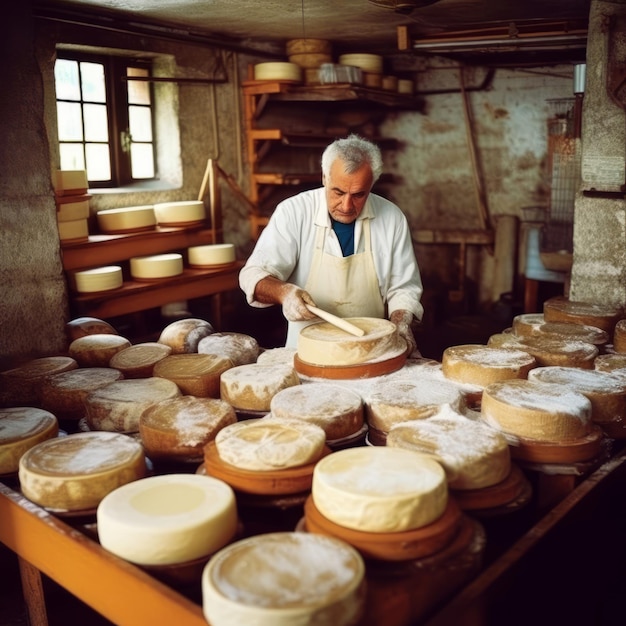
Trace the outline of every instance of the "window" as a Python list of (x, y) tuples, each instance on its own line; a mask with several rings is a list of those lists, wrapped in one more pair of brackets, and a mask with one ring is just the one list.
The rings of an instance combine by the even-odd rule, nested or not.
[(155, 151), (153, 127), (153, 98), (150, 80), (150, 62), (119, 57), (96, 56), (60, 51), (55, 64), (55, 76), (60, 164), (61, 169), (86, 169), (90, 187), (121, 187), (132, 182), (155, 179)]

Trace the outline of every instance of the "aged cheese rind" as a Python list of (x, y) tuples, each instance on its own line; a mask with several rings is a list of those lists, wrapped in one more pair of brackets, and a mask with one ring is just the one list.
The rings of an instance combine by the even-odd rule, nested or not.
[(69, 344), (68, 352), (69, 356), (75, 359), (80, 367), (110, 367), (109, 362), (114, 355), (122, 350), (131, 346), (131, 342), (125, 337), (115, 334), (90, 334), (76, 339)]
[(241, 333), (224, 332), (220, 333), (214, 333), (200, 340), (197, 349), (198, 353), (205, 354), (219, 355), (228, 358), (236, 366), (253, 363), (256, 362), (259, 355), (260, 349), (258, 342), (254, 337)]
[(118, 370), (123, 373), (124, 378), (147, 378), (152, 376), (155, 364), (172, 353), (172, 348), (164, 344), (156, 342), (146, 342), (130, 346), (116, 353), (109, 362), (109, 366)]
[(153, 369), (153, 376), (170, 380), (178, 386), (183, 394), (201, 397), (220, 397), (220, 378), (223, 373), (233, 367), (232, 361), (225, 356), (212, 354), (186, 353), (184, 354), (172, 354), (156, 363)]
[(185, 318), (187, 319), (177, 320), (169, 324), (161, 331), (158, 342), (170, 346), (173, 354), (188, 353), (192, 353), (197, 352), (197, 348), (200, 340), (214, 332), (214, 328), (210, 323), (204, 320), (196, 318)]
[(368, 446), (338, 450), (318, 461), (313, 471), (312, 497), (316, 507), (322, 515), (336, 524), (359, 531), (372, 532), (403, 532), (423, 527), (433, 522), (443, 514), (448, 502), (447, 480), (443, 467), (433, 459), (412, 450), (379, 446)]
[(97, 513), (98, 535), (102, 547), (128, 561), (141, 565), (164, 565), (184, 563), (208, 556), (225, 546), (235, 536), (237, 528), (237, 511), (234, 493), (231, 487), (222, 481), (211, 477), (195, 474), (167, 474), (147, 477), (119, 487), (104, 497), (98, 506)]

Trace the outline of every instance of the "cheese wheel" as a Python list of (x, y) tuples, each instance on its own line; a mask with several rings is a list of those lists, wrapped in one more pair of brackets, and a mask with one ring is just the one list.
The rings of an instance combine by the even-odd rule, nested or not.
[(109, 363), (112, 357), (118, 352), (131, 346), (131, 342), (126, 338), (116, 334), (91, 334), (74, 340), (70, 345), (68, 349), (69, 356), (75, 359), (80, 367), (109, 367)]
[(353, 66), (361, 68), (364, 72), (377, 73), (382, 73), (383, 69), (383, 57), (379, 55), (368, 53), (347, 53), (339, 56), (339, 64)]
[(216, 332), (201, 339), (198, 345), (197, 352), (204, 354), (221, 355), (227, 358), (232, 362), (234, 366), (242, 365), (256, 362), (259, 355), (260, 349), (258, 342), (255, 338), (247, 334), (231, 332)]
[(84, 192), (88, 187), (87, 172), (84, 170), (72, 170), (64, 169), (62, 170), (56, 170), (53, 182), (56, 194), (61, 196), (68, 192), (74, 192), (79, 191)]
[(19, 479), (23, 494), (30, 500), (46, 508), (62, 511), (81, 511), (96, 508), (104, 496), (118, 487), (145, 476), (147, 472), (142, 445), (130, 437), (115, 433), (89, 432), (72, 434), (42, 442), (31, 448), (21, 457), (19, 464)]
[(315, 465), (311, 493), (314, 504), (321, 514), (338, 525), (364, 532), (400, 532), (420, 528), (434, 522), (443, 514), (448, 502), (448, 492), (445, 471), (440, 464), (427, 456), (411, 450), (381, 446), (367, 446), (339, 450), (323, 458)]
[(79, 364), (72, 358), (67, 356), (51, 356), (33, 359), (17, 367), (0, 372), (0, 388), (2, 388), (2, 395), (3, 403), (8, 406), (38, 406), (40, 401), (39, 389), (45, 377), (72, 370), (77, 369)]
[(297, 374), (292, 366), (279, 364), (263, 364), (253, 363), (234, 367), (226, 371), (221, 375), (220, 386), (220, 393), (221, 399), (229, 403), (236, 409), (252, 411), (264, 411), (269, 412), (271, 400), (280, 390), (296, 385), (300, 385), (300, 381)]
[(81, 195), (73, 197), (69, 196), (61, 203), (57, 202), (57, 222), (61, 222), (88, 219), (90, 215), (90, 207), (88, 199), (82, 199), (86, 196)]
[(207, 397), (220, 398), (220, 378), (223, 373), (233, 367), (232, 361), (224, 356), (194, 353), (196, 354), (171, 354), (154, 365), (153, 376), (167, 379), (175, 383), (184, 394), (200, 397)]
[(203, 267), (215, 265), (224, 265), (232, 263), (236, 260), (234, 244), (226, 243), (221, 244), (213, 244), (189, 247), (187, 250), (188, 260), (188, 265), (193, 266)]
[(503, 434), (490, 428), (481, 422), (470, 420), (445, 406), (439, 413), (425, 420), (410, 421), (395, 425), (390, 429), (386, 441), (387, 447), (409, 449), (431, 456), (443, 466), (446, 472), (448, 485), (451, 489), (465, 490), (482, 489), (496, 484), (504, 480), (511, 472), (511, 462), (509, 446), (507, 440)]
[(81, 317), (70, 320), (65, 326), (66, 334), (70, 343), (74, 340), (85, 335), (98, 334), (118, 334), (116, 330), (112, 325), (105, 321), (94, 317)]
[(124, 378), (120, 371), (110, 368), (93, 368), (80, 368), (50, 376), (43, 380), (40, 389), (40, 399), (41, 407), (53, 413), (58, 419), (77, 420), (85, 417), (85, 398), (94, 391)]
[(16, 473), (19, 468), (19, 461), (22, 455), (32, 447), (43, 441), (56, 437), (59, 431), (58, 422), (55, 416), (49, 412), (35, 407), (14, 407), (12, 408), (0, 408), (0, 475)]
[(153, 460), (202, 460), (205, 445), (211, 442), (222, 428), (237, 421), (234, 409), (227, 403), (215, 398), (198, 398), (190, 396), (182, 396), (162, 401), (149, 407), (141, 414), (139, 422), (139, 432), (147, 455)]
[(89, 234), (88, 223), (88, 219), (78, 219), (69, 221), (57, 222), (60, 241), (87, 240)]
[(293, 367), (294, 363), (294, 357), (296, 356), (297, 352), (296, 348), (282, 347), (262, 350), (259, 355), (256, 362), (263, 365), (270, 364), (284, 364)]
[(264, 62), (258, 63), (254, 66), (254, 80), (287, 80), (299, 82), (302, 78), (302, 69), (297, 64), (289, 62)]
[(239, 626), (246, 624), (257, 626), (314, 626), (318, 625), (353, 626), (360, 622), (365, 606), (365, 567), (363, 559), (355, 549), (339, 539), (317, 534), (290, 532), (262, 534), (238, 541), (222, 549), (211, 558), (204, 569), (201, 580), (204, 616), (212, 626)]
[(484, 386), (496, 381), (516, 378), (521, 379), (526, 378), (530, 370), (537, 365), (535, 358), (528, 353), (521, 350), (509, 349), (500, 349), (477, 344), (466, 344), (457, 346), (452, 346), (445, 349), (442, 356), (442, 371), (446, 378), (459, 382)]
[(71, 276), (72, 280), (73, 286), (78, 293), (94, 293), (116, 289), (122, 286), (123, 280), (122, 268), (119, 266), (105, 266), (76, 272)]
[(206, 217), (204, 202), (200, 200), (193, 200), (191, 201), (179, 201), (158, 203), (154, 205), (155, 216), (158, 224), (166, 226), (172, 226), (190, 224), (203, 221)]
[(188, 318), (175, 321), (166, 326), (161, 332), (159, 337), (158, 342), (170, 346), (173, 354), (188, 353), (196, 353), (200, 340), (214, 332), (213, 326), (205, 320), (193, 318)]
[(615, 352), (620, 353), (626, 353), (626, 319), (621, 319), (616, 323), (614, 331), (613, 340), (613, 348)]
[(266, 418), (249, 419), (226, 426), (219, 431), (215, 437), (215, 446), (221, 460), (240, 469), (259, 471), (268, 471), (298, 467), (315, 462), (321, 457), (324, 451), (326, 439), (324, 431), (318, 426), (294, 419)]
[(513, 318), (512, 325), (513, 334), (519, 336), (542, 336), (550, 339), (562, 340), (567, 339), (572, 340), (585, 341), (593, 344), (602, 349), (610, 338), (607, 332), (597, 327), (569, 322), (546, 322), (543, 314), (522, 314)]
[(300, 332), (297, 343), (297, 355), (303, 361), (311, 364), (337, 366), (358, 364), (383, 358), (387, 355), (396, 354), (404, 342), (399, 338), (396, 325), (388, 320), (373, 318), (359, 318), (347, 318), (348, 322), (365, 331), (364, 335), (360, 337), (355, 336), (327, 322), (317, 322), (303, 328)]
[(156, 377), (141, 379), (120, 380), (109, 384), (98, 389), (87, 395), (84, 400), (86, 422), (91, 430), (100, 430), (127, 433), (135, 433), (139, 431), (139, 422), (141, 414), (150, 406), (163, 400), (174, 398), (182, 394), (176, 384), (168, 380)]
[(318, 426), (324, 430), (327, 440), (335, 440), (344, 438), (357, 432), (362, 428), (364, 421), (364, 408), (361, 396), (338, 385), (323, 383), (313, 382), (294, 386), (280, 391), (270, 400), (270, 407), (271, 415), (279, 418), (300, 419)]
[(99, 229), (104, 233), (114, 234), (121, 233), (127, 233), (152, 229), (156, 226), (156, 217), (153, 205), (144, 205), (146, 206), (124, 207), (98, 211), (97, 218)]
[(134, 257), (130, 259), (130, 272), (132, 277), (136, 279), (157, 279), (177, 276), (183, 273), (183, 259), (181, 254), (177, 253), (168, 253), (164, 254), (141, 257)]
[(613, 372), (617, 374), (621, 374), (626, 375), (626, 354), (619, 353), (611, 353), (607, 354), (602, 354), (596, 357), (594, 364), (594, 369), (606, 372)]
[(141, 565), (163, 565), (184, 563), (208, 556), (228, 544), (237, 532), (237, 514), (235, 498), (232, 488), (222, 481), (208, 476), (193, 474), (170, 474), (143, 478), (119, 487), (105, 496), (99, 504), (97, 510), (98, 537), (102, 547), (123, 559)]
[(545, 320), (549, 322), (568, 322), (586, 325), (594, 326), (605, 331), (612, 336), (617, 321), (623, 317), (623, 310), (619, 307), (580, 301), (573, 301), (563, 297), (555, 297), (549, 299), (544, 302), (543, 309)]
[(483, 393), (481, 408), (481, 418), (491, 426), (515, 437), (557, 443), (583, 438), (591, 432), (591, 403), (585, 396), (568, 387), (530, 380), (511, 380), (495, 382), (486, 387)]
[(382, 432), (388, 432), (393, 425), (404, 421), (427, 418), (438, 412), (442, 406), (448, 405), (460, 413), (464, 406), (464, 399), (463, 394), (459, 386), (450, 381), (431, 379), (422, 379), (411, 381), (393, 379), (389, 381), (381, 381), (374, 384), (371, 392), (365, 399), (366, 418), (370, 426)]
[(113, 355), (109, 363), (110, 367), (117, 369), (124, 375), (124, 378), (147, 378), (152, 376), (154, 367), (157, 363), (172, 353), (172, 348), (164, 344), (156, 342), (146, 342), (129, 346)]
[(626, 418), (626, 381), (608, 373), (595, 370), (582, 370), (577, 368), (558, 367), (554, 366), (537, 368), (530, 373), (528, 379), (532, 380), (555, 384), (561, 386), (567, 386), (587, 397), (591, 403), (591, 415), (593, 421), (600, 424), (610, 422), (623, 422)]

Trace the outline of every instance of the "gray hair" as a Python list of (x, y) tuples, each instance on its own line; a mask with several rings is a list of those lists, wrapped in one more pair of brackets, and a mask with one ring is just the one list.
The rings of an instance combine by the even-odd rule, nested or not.
[(335, 160), (339, 159), (344, 162), (346, 173), (353, 173), (359, 169), (366, 163), (370, 166), (373, 176), (373, 183), (375, 183), (381, 175), (383, 168), (382, 158), (380, 150), (375, 144), (354, 134), (352, 134), (346, 138), (336, 140), (326, 147), (322, 155), (321, 161), (322, 173), (327, 180), (330, 176), (330, 169)]

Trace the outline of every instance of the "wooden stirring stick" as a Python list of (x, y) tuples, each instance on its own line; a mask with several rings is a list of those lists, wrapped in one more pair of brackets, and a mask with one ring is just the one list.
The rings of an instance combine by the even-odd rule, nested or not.
[(353, 335), (361, 337), (365, 334), (365, 331), (344, 319), (316, 307), (306, 304), (307, 309), (322, 319), (339, 328)]

